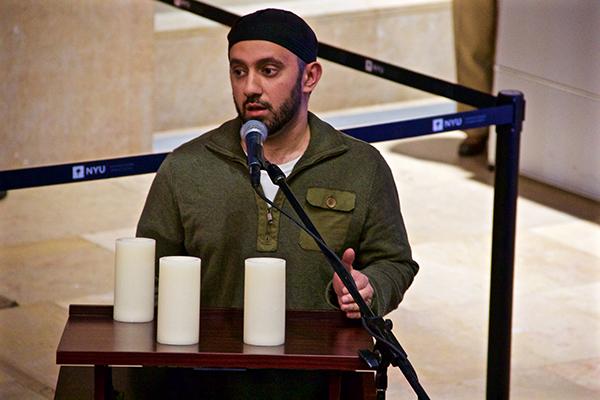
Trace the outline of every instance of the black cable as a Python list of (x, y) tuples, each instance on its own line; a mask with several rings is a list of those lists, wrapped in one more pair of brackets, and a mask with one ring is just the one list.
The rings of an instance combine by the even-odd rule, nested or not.
[(294, 218), (281, 208), (276, 205), (262, 193), (258, 190), (254, 190), (260, 198), (287, 217), (289, 219), (297, 226), (309, 235), (316, 241), (322, 245), (327, 246), (323, 240), (305, 227), (302, 223)]

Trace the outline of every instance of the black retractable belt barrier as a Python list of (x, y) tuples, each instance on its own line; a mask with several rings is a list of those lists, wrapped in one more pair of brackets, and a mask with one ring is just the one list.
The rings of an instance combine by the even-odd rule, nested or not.
[[(373, 142), (420, 136), (433, 133), (493, 125), (497, 126), (496, 166), (492, 248), (490, 304), (487, 371), (487, 399), (509, 399), (512, 304), (518, 172), (519, 144), (524, 117), (525, 101), (522, 93), (515, 91), (501, 91), (498, 97), (466, 87), (458, 85), (325, 44), (320, 42), (318, 57), (391, 81), (405, 85), (476, 107), (474, 111), (355, 128), (344, 130), (347, 134), (369, 142)], [(137, 156), (4, 171), (0, 171), (0, 191), (31, 187), (102, 179), (155, 172), (168, 153)], [(199, 1), (190, 0), (157, 0), (228, 26), (232, 25), (239, 16)]]
[[(0, 190), (9, 190), (25, 188), (111, 178), (156, 172), (158, 168), (168, 153), (154, 154), (56, 165), (0, 171)], [(513, 108), (510, 104), (497, 107), (403, 121), (345, 129), (344, 133), (368, 142), (376, 142), (420, 136), (459, 129), (467, 129), (484, 126), (509, 124), (513, 118)]]
[(154, 154), (111, 159), (89, 161), (11, 170), (0, 171), (0, 190), (9, 190), (59, 184), (79, 182), (119, 177), (156, 172), (168, 153)]
[(222, 9), (218, 8), (206, 3), (190, 0), (156, 0), (161, 2), (190, 12), (197, 15), (228, 26), (232, 26), (239, 16)]
[(470, 129), (484, 126), (506, 124), (513, 120), (513, 110), (512, 106), (502, 106), (485, 109), (480, 109), (472, 111), (401, 121), (369, 126), (345, 129), (344, 133), (354, 137), (371, 143), (396, 139), (421, 136), (448, 131), (452, 131), (460, 129)]
[(364, 56), (323, 43), (319, 43), (319, 47), (318, 56), (324, 59), (391, 81), (402, 84), (463, 103), (477, 107), (492, 107), (496, 105), (496, 98), (492, 95), (463, 86), (451, 83), (403, 68), (378, 60)]

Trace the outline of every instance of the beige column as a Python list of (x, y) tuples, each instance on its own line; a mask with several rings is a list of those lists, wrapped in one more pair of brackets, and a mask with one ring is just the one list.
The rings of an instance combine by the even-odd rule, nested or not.
[(76, 1), (72, 0), (37, 1), (33, 0), (1, 0), (0, 5), (0, 143), (0, 170), (5, 169), (118, 156), (150, 151), (152, 128), (153, 46), (153, 1), (99, 0)]

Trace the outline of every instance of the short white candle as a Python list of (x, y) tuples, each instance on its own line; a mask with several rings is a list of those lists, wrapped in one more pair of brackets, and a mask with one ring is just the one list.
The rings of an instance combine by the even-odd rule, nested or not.
[(243, 342), (247, 344), (261, 346), (277, 346), (285, 343), (285, 269), (286, 265), (285, 260), (276, 258), (247, 258), (245, 262), (244, 309)]
[(118, 238), (115, 245), (115, 266), (114, 303), (113, 318), (118, 321), (125, 322), (148, 322), (153, 320), (154, 312), (154, 292), (155, 240), (147, 238)]
[(195, 257), (179, 256), (160, 257), (159, 264), (159, 272), (157, 338), (158, 343), (177, 345), (188, 345), (198, 343), (199, 339), (200, 299), (201, 271), (201, 260)]

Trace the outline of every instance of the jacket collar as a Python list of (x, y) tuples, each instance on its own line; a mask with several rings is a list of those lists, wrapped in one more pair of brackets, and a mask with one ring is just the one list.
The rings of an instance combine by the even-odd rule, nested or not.
[[(308, 118), (308, 122), (311, 136), (308, 147), (294, 169), (291, 176), (304, 169), (323, 160), (346, 152), (349, 148), (345, 141), (342, 133), (336, 130), (330, 125), (320, 119), (309, 111)], [(241, 126), (241, 120), (236, 118), (228, 121), (211, 133), (207, 145), (209, 149), (226, 157), (246, 165), (246, 156), (241, 146), (239, 133)]]

